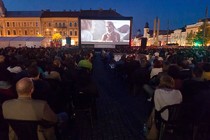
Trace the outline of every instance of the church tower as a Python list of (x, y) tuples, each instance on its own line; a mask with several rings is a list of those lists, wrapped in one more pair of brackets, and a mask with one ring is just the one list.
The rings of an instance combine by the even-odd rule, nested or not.
[(6, 9), (2, 0), (0, 0), (0, 17), (5, 17), (7, 9), (6, 11)]
[(149, 25), (147, 21), (144, 28), (144, 33), (143, 37), (145, 38), (149, 38), (149, 33), (148, 35), (149, 31)]

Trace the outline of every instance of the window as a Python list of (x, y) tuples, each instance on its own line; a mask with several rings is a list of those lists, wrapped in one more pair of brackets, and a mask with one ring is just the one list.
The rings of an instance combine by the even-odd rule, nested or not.
[(7, 27), (9, 27), (9, 22), (7, 22)]
[(63, 23), (63, 27), (65, 27), (65, 23)]
[(61, 23), (59, 23), (59, 27), (62, 27)]
[(72, 22), (71, 21), (69, 25), (70, 25), (71, 28), (72, 26)]
[(74, 25), (74, 27), (77, 27), (77, 22), (75, 22)]
[(19, 35), (23, 34), (22, 33), (21, 29), (20, 31), (19, 29)]
[(36, 27), (38, 27), (38, 22), (36, 22)]
[(26, 27), (26, 22), (24, 22), (24, 27)]
[(16, 30), (13, 30), (13, 34), (16, 35)]
[(72, 36), (72, 31), (70, 31), (70, 36)]
[(11, 34), (9, 29), (7, 32), (7, 35), (10, 35)]
[(51, 27), (51, 23), (49, 21), (49, 27)]
[(58, 26), (56, 22), (55, 24), (56, 28)]
[(29, 35), (28, 34), (27, 30), (24, 31), (25, 35)]
[(74, 31), (75, 36), (77, 36), (77, 31)]
[(13, 27), (15, 27), (15, 22), (13, 22)]

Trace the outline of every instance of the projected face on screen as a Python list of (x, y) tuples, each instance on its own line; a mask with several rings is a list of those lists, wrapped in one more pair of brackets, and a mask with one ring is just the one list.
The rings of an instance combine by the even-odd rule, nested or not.
[(130, 34), (130, 20), (99, 20), (85, 19), (81, 19), (81, 44), (104, 44), (108, 43), (111, 44), (123, 44), (127, 45), (129, 44)]

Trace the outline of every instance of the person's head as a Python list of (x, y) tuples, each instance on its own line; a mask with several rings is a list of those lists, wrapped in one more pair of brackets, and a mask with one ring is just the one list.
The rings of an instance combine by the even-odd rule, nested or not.
[(176, 65), (170, 65), (168, 68), (167, 74), (175, 79), (179, 79), (180, 77), (180, 68)]
[(5, 57), (2, 55), (0, 55), (0, 63), (3, 63), (5, 61)]
[(23, 96), (26, 97), (31, 97), (31, 95), (33, 92), (34, 88), (33, 81), (29, 78), (26, 77), (21, 79), (16, 83), (16, 90), (19, 97)]
[(40, 76), (39, 70), (37, 65), (32, 65), (30, 66), (29, 66), (27, 70), (28, 72), (29, 77), (37, 79), (35, 78), (39, 78), (39, 74)]
[(175, 82), (173, 78), (171, 76), (167, 75), (162, 75), (160, 78), (160, 82), (158, 87), (161, 88), (174, 88), (175, 84)]
[(114, 26), (113, 22), (108, 21), (106, 24), (107, 30), (109, 33), (113, 32), (115, 30), (115, 26)]
[(61, 61), (57, 59), (56, 58), (53, 62), (53, 66), (56, 67), (61, 67)]
[(154, 63), (153, 67), (156, 68), (162, 68), (163, 66), (163, 65), (162, 61), (156, 59), (153, 61)]

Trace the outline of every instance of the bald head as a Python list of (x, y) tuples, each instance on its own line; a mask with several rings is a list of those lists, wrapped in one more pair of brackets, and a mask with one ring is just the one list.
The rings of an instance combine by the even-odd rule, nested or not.
[(30, 79), (25, 77), (25, 78), (20, 79), (16, 84), (16, 90), (18, 94), (18, 96), (31, 96), (31, 92), (32, 93), (34, 88), (33, 81)]

